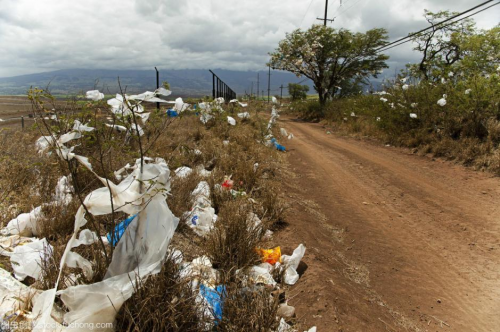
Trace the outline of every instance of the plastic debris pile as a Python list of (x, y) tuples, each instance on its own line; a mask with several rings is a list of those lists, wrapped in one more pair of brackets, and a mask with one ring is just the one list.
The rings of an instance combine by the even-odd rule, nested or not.
[[(73, 152), (78, 145), (68, 146), (71, 142), (82, 138), (95, 129), (74, 119), (72, 128), (69, 132), (40, 137), (35, 143), (39, 153), (50, 155), (53, 150), (58, 157), (66, 161), (75, 160), (95, 177), (102, 186), (86, 195), (74, 218), (74, 231), (66, 246), (60, 262), (57, 280), (51, 289), (41, 291), (18, 282), (28, 277), (40, 281), (43, 263), (51, 257), (53, 249), (48, 240), (36, 238), (38, 234), (39, 222), (43, 217), (42, 205), (11, 220), (1, 232), (0, 243), (0, 254), (10, 257), (16, 280), (6, 270), (0, 269), (0, 289), (5, 297), (0, 309), (1, 318), (21, 307), (20, 299), (34, 295), (32, 312), (25, 316), (31, 320), (35, 331), (65, 331), (74, 330), (74, 324), (112, 324), (121, 307), (147, 277), (159, 273), (168, 254), (174, 252), (172, 256), (180, 267), (182, 278), (189, 278), (192, 288), (198, 292), (197, 302), (212, 319), (212, 323), (205, 327), (210, 330), (222, 319), (224, 298), (227, 290), (220, 280), (220, 274), (205, 255), (185, 263), (182, 252), (168, 247), (180, 220), (170, 210), (167, 203), (171, 180), (186, 177), (195, 172), (202, 177), (211, 176), (202, 164), (193, 169), (185, 166), (175, 169), (172, 176), (167, 162), (161, 158), (142, 157), (114, 172), (116, 182), (98, 175), (94, 170), (88, 158)], [(175, 104), (165, 115), (175, 118), (191, 108), (179, 98), (172, 102), (159, 99), (159, 95), (168, 96), (171, 92), (161, 88), (155, 91), (131, 96), (119, 94), (106, 102), (115, 117), (113, 122), (105, 125), (131, 137), (144, 135), (144, 129), (135, 121), (126, 121), (127, 117), (137, 117), (145, 127), (150, 115), (142, 105), (143, 101)], [(257, 249), (263, 263), (235, 273), (245, 279), (248, 286), (262, 285), (278, 289), (280, 285), (272, 278), (275, 272), (282, 273), (286, 285), (293, 285), (300, 279), (297, 269), (306, 249), (301, 243), (291, 255), (282, 255), (280, 246), (273, 249)], [(74, 250), (82, 246), (98, 245), (100, 243), (115, 248), (103, 280), (90, 284), (79, 284), (76, 280), (74, 285), (59, 290), (63, 268), (80, 269), (89, 280), (94, 276), (93, 264)], [(200, 181), (191, 194), (191, 210), (184, 213), (183, 218), (188, 226), (199, 236), (204, 237), (212, 231), (217, 219), (211, 200), (211, 189), (208, 181)], [(88, 221), (94, 217), (112, 214), (117, 212), (123, 212), (127, 217), (117, 223), (111, 232), (102, 237), (87, 227)], [(74, 191), (68, 177), (61, 177), (58, 181), (51, 205), (65, 206), (73, 201)], [(215, 113), (222, 114), (224, 99), (218, 98), (212, 103), (199, 103), (200, 121), (205, 124), (213, 118)], [(233, 197), (246, 196), (246, 192), (233, 189), (234, 183), (229, 175), (213, 189), (229, 192)], [(280, 307), (280, 317), (292, 318), (294, 309), (284, 302)], [(87, 98), (97, 102), (105, 97), (100, 91), (94, 90), (86, 93)], [(279, 116), (274, 106), (268, 128), (269, 132)], [(277, 331), (294, 331), (282, 318)], [(278, 150), (285, 151), (272, 135), (268, 134), (267, 138)], [(253, 213), (247, 216), (257, 228), (262, 221)], [(250, 116), (249, 112), (238, 113), (238, 118), (247, 120)], [(230, 103), (243, 107), (248, 105), (233, 99)], [(236, 125), (236, 120), (228, 115), (227, 120), (230, 125)], [(292, 138), (282, 127), (281, 136)], [(267, 231), (265, 235), (268, 239), (273, 232)], [(195, 154), (202, 155), (201, 150), (193, 150)], [(254, 172), (260, 166), (256, 162)]]

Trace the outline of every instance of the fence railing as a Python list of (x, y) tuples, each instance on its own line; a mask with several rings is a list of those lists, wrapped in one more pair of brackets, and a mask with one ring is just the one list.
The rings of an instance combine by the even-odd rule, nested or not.
[(219, 97), (223, 97), (224, 98), (226, 102), (232, 99), (236, 99), (236, 93), (225, 83), (211, 70), (209, 70), (211, 74), (212, 72), (213, 78), (213, 89), (212, 93), (214, 99)]

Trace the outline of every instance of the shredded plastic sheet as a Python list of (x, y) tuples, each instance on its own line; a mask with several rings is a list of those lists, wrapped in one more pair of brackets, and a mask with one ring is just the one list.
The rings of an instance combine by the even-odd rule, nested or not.
[(306, 247), (301, 243), (294, 251), (291, 256), (285, 255), (282, 256), (282, 263), (286, 268), (284, 276), (284, 280), (286, 284), (290, 285), (294, 285), (299, 279), (299, 275), (296, 270), (298, 266), (306, 251)]
[(285, 128), (280, 128), (280, 134), (285, 137), (289, 136), (288, 135), (288, 134)]
[(63, 177), (60, 177), (56, 186), (54, 201), (61, 205), (67, 205), (71, 202), (73, 189), (71, 185), (69, 183), (69, 179), (65, 176), (61, 176)]
[(0, 268), (0, 318), (4, 319), (3, 318), (8, 312), (17, 311), (21, 307), (25, 305), (23, 301), (24, 299), (29, 298), (34, 294), (38, 293), (39, 291), (25, 285), (20, 282), (12, 277), (10, 273)]
[(180, 97), (176, 99), (175, 102), (174, 110), (178, 112), (179, 113), (181, 113), (188, 109), (191, 106), (188, 104), (183, 102), (183, 99)]
[(41, 136), (35, 143), (35, 145), (39, 154), (42, 154), (50, 148), (50, 147), (54, 142), (54, 137), (50, 136)]
[(31, 237), (25, 237), (17, 235), (11, 235), (9, 236), (0, 236), (0, 254), (4, 256), (9, 257), (13, 254), (15, 247), (29, 243), (34, 241), (38, 239)]
[(15, 277), (19, 280), (24, 280), (28, 275), (36, 280), (39, 280), (41, 275), (41, 268), (42, 260), (45, 261), (49, 259), (52, 254), (52, 247), (45, 238), (41, 240), (34, 240), (34, 241), (20, 246), (16, 246), (13, 252), (10, 256), (10, 260), (13, 268)]
[(227, 120), (229, 124), (234, 126), (236, 125), (236, 121), (233, 117), (227, 116)]
[[(55, 296), (58, 295), (68, 310), (64, 315), (65, 324), (80, 323), (112, 323), (122, 304), (132, 295), (138, 280), (159, 272), (166, 254), (168, 245), (178, 224), (178, 218), (174, 217), (167, 205), (165, 197), (170, 188), (170, 173), (167, 165), (163, 159), (158, 158), (152, 163), (145, 163), (141, 173), (139, 166), (118, 185), (109, 182), (109, 186), (95, 190), (85, 198), (84, 204), (89, 212), (94, 215), (102, 215), (111, 213), (110, 192), (115, 210), (138, 215), (129, 225), (116, 247), (109, 267), (103, 281), (94, 284), (75, 286), (56, 292), (59, 282), (59, 278), (54, 288), (44, 292), (35, 300), (33, 311), (34, 317), (38, 317), (36, 331), (47, 331), (66, 330), (66, 327), (53, 328), (51, 314), (53, 309)], [(74, 253), (70, 253), (72, 248), (81, 244), (82, 240), (76, 238), (77, 233), (86, 224), (85, 211), (82, 205), (75, 216), (75, 231), (68, 244), (61, 260), (61, 269), (73, 261)], [(105, 186), (105, 179), (99, 178)], [(80, 331), (78, 328), (70, 331)], [(136, 165), (141, 163), (138, 159)]]

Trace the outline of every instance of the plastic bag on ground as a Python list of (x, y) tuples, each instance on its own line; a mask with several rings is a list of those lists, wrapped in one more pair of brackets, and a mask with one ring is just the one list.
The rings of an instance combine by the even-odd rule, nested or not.
[(238, 113), (237, 116), (242, 119), (249, 119), (250, 117), (250, 116), (249, 112), (241, 112), (243, 113)]
[(25, 236), (29, 237), (33, 235), (37, 235), (38, 226), (38, 222), (42, 217), (43, 215), (41, 211), (42, 207), (40, 206), (34, 209), (29, 213), (23, 213), (18, 216), (10, 221), (2, 232), (4, 233)]
[[(276, 282), (273, 278), (270, 272), (272, 272), (274, 268), (271, 264), (267, 263), (262, 263), (262, 264), (254, 266), (248, 269), (247, 274), (248, 277), (247, 280), (250, 284), (260, 284), (276, 286)], [(239, 272), (241, 271), (237, 271), (237, 273)]]
[(286, 148), (278, 143), (276, 139), (274, 138), (273, 137), (270, 141), (272, 145), (274, 145), (277, 150), (280, 151), (285, 152), (286, 150)]
[(176, 117), (178, 116), (178, 112), (172, 109), (168, 109), (167, 112), (167, 116), (170, 117)]
[(6, 314), (13, 311), (17, 311), (21, 307), (27, 306), (22, 300), (30, 297), (40, 291), (33, 288), (27, 286), (23, 284), (11, 276), (10, 273), (5, 270), (0, 268), (0, 319), (4, 320), (3, 319)]
[(236, 124), (236, 120), (233, 118), (229, 116), (227, 118), (228, 123), (231, 125), (235, 126)]
[(209, 311), (211, 316), (215, 319), (215, 325), (217, 325), (218, 321), (222, 320), (223, 304), (225, 294), (226, 290), (224, 285), (220, 285), (214, 288), (208, 287), (202, 283), (200, 286), (200, 293), (206, 302), (206, 304), (210, 307)]
[(176, 177), (183, 178), (187, 177), (188, 176), (192, 173), (193, 170), (189, 167), (184, 166), (177, 168), (174, 172)]
[(304, 245), (300, 244), (294, 251), (291, 256), (285, 255), (282, 256), (282, 263), (286, 268), (284, 278), (285, 283), (289, 285), (293, 285), (299, 280), (299, 276), (296, 270), (299, 264), (305, 253), (306, 249)]
[(211, 205), (212, 203), (210, 199), (210, 185), (205, 181), (201, 181), (190, 195), (193, 197), (193, 206), (191, 211), (185, 213), (186, 222), (195, 233), (200, 236), (204, 236), (210, 232), (217, 219), (215, 212)]
[(10, 259), (15, 277), (19, 280), (24, 280), (28, 275), (36, 280), (39, 280), (41, 275), (41, 270), (42, 260), (45, 261), (49, 259), (52, 254), (52, 247), (45, 238), (41, 240), (36, 240), (30, 243), (15, 247)]
[(280, 128), (280, 134), (285, 137), (289, 136), (288, 135), (288, 134), (285, 128)]
[(263, 263), (268, 263), (272, 265), (282, 261), (281, 256), (281, 250), (279, 246), (272, 249), (262, 249), (260, 248), (256, 249), (258, 253), (261, 258)]

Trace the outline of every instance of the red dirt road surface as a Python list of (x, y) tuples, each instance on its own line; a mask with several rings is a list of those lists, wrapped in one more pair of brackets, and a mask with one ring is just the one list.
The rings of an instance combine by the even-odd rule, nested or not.
[(320, 125), (285, 119), (278, 124), (295, 135), (295, 139), (279, 142), (287, 147), (290, 166), (287, 196), (293, 201), (287, 219), (289, 225), (277, 238), (289, 252), (299, 243), (305, 243), (307, 250), (302, 268), (303, 274), (298, 284), (291, 289), (289, 304), (296, 307), (298, 316), (308, 327), (316, 325), (319, 331), (485, 331), (500, 332), (500, 179), (450, 163), (411, 154), (406, 150), (383, 146), (382, 144), (338, 137)]

